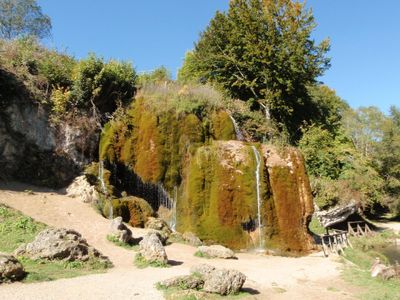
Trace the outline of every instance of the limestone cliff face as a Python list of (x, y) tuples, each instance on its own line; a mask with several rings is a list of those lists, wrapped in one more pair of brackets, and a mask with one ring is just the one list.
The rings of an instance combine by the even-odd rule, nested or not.
[[(83, 126), (82, 122), (77, 122), (73, 125), (63, 124), (54, 127), (50, 124), (48, 111), (36, 101), (32, 99), (30, 94), (24, 85), (4, 70), (0, 70), (0, 159), (1, 179), (22, 181), (35, 184), (44, 185), (56, 188), (66, 186), (79, 172), (82, 166), (90, 160), (90, 153), (96, 153), (98, 139), (95, 134), (88, 137), (87, 133), (92, 126)], [(84, 145), (79, 141), (86, 141)]]

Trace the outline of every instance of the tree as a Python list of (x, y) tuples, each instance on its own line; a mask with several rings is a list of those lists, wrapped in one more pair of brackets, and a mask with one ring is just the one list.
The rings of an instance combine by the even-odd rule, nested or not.
[(40, 6), (36, 2), (36, 0), (0, 0), (0, 37), (7, 39), (11, 39), (28, 35), (32, 35), (40, 39), (49, 36), (51, 31), (51, 20), (47, 15), (43, 14)]
[(207, 28), (201, 35), (199, 40), (194, 49), (195, 71), (203, 79), (218, 84), (228, 91), (231, 96), (246, 101), (254, 101), (254, 108), (260, 107), (264, 108), (266, 119), (271, 118), (281, 125), (282, 129), (286, 129), (293, 135), (298, 135), (300, 126), (304, 120), (308, 120), (312, 114), (312, 104), (308, 95), (307, 86), (315, 84), (317, 79), (329, 66), (329, 59), (324, 56), (329, 49), (329, 41), (325, 40), (317, 46), (310, 36), (315, 26), (314, 18), (310, 10), (306, 10), (304, 4), (287, 0), (232, 0), (227, 13), (217, 12)]

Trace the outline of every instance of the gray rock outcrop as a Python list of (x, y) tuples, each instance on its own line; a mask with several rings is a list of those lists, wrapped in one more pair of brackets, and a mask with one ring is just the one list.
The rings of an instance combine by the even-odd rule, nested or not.
[(20, 256), (26, 256), (35, 259), (60, 260), (65, 260), (72, 261), (77, 260), (82, 261), (86, 261), (93, 257), (109, 262), (108, 258), (104, 256), (97, 250), (89, 245), (86, 240), (82, 238), (81, 234), (71, 229), (45, 229), (37, 235), (33, 242), (21, 246), (15, 251), (15, 255)]
[(72, 198), (79, 198), (82, 202), (87, 203), (92, 203), (98, 200), (99, 198), (98, 192), (96, 190), (94, 186), (90, 185), (90, 184), (87, 180), (85, 175), (83, 175), (75, 178), (73, 182), (70, 184), (66, 190), (68, 196)]
[(358, 210), (358, 205), (354, 202), (352, 202), (344, 206), (339, 206), (334, 208), (327, 211), (319, 211), (315, 212), (315, 214), (319, 220), (321, 224), (322, 225), (326, 228), (335, 224), (343, 222), (351, 215), (357, 212)]
[(200, 246), (204, 244), (202, 242), (194, 233), (190, 232), (184, 232), (182, 236), (183, 240), (190, 245), (195, 246)]
[(110, 234), (115, 237), (120, 241), (128, 244), (132, 242), (132, 231), (123, 223), (123, 219), (119, 216), (112, 220), (111, 225)]
[(246, 280), (246, 276), (242, 273), (238, 271), (234, 270), (220, 269), (216, 269), (210, 273), (205, 277), (205, 281), (204, 285), (203, 290), (210, 293), (216, 293), (222, 295), (235, 294), (239, 292), (243, 285)]
[(230, 249), (220, 245), (212, 245), (210, 246), (202, 246), (198, 247), (198, 251), (207, 257), (214, 258), (230, 259), (235, 258), (235, 253)]
[(19, 261), (13, 256), (10, 255), (0, 254), (0, 283), (5, 282), (15, 281), (22, 280), (25, 276), (25, 272), (23, 267)]
[(153, 233), (145, 236), (144, 237), (141, 242), (140, 240), (139, 246), (140, 244), (139, 252), (144, 258), (146, 260), (150, 262), (154, 262), (167, 263), (168, 261), (167, 255), (162, 243), (157, 235), (158, 234)]

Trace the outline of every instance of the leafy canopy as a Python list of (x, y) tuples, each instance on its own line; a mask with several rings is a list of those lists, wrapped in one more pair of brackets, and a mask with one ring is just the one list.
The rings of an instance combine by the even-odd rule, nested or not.
[(287, 0), (232, 0), (228, 12), (217, 12), (195, 46), (193, 56), (189, 54), (182, 69), (185, 79), (189, 78), (187, 70), (191, 71), (194, 77), (199, 77), (204, 81), (212, 82), (224, 88), (232, 97), (247, 101), (253, 101), (256, 108), (261, 105), (265, 110), (267, 118), (271, 118), (294, 135), (304, 120), (310, 119), (312, 107), (307, 90), (307, 86), (315, 84), (317, 79), (329, 66), (329, 59), (325, 56), (329, 48), (329, 41), (325, 40), (318, 45), (309, 37), (315, 26), (314, 18), (310, 10), (305, 9), (304, 4)]
[(0, 37), (7, 39), (12, 39), (24, 36), (32, 35), (38, 38), (44, 38), (49, 36), (52, 28), (51, 21), (47, 15), (43, 14), (40, 6), (36, 2), (36, 0), (0, 0)]

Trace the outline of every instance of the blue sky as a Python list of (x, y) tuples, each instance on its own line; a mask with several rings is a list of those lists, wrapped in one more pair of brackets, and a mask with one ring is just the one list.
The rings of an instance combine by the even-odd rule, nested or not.
[[(53, 24), (52, 39), (46, 42), (49, 46), (64, 50), (78, 58), (85, 57), (89, 52), (93, 52), (107, 59), (113, 58), (131, 61), (138, 71), (147, 71), (164, 64), (174, 75), (180, 66), (185, 52), (190, 49), (217, 10), (227, 10), (229, 0), (50, 0), (38, 0), (44, 12), (50, 16)], [(307, 5), (312, 8), (318, 25), (312, 37), (319, 41), (326, 37), (331, 38), (331, 50), (329, 55), (332, 59), (332, 66), (320, 80), (332, 88), (353, 107), (375, 105), (387, 112), (390, 105), (400, 106), (400, 0), (308, 0)]]

